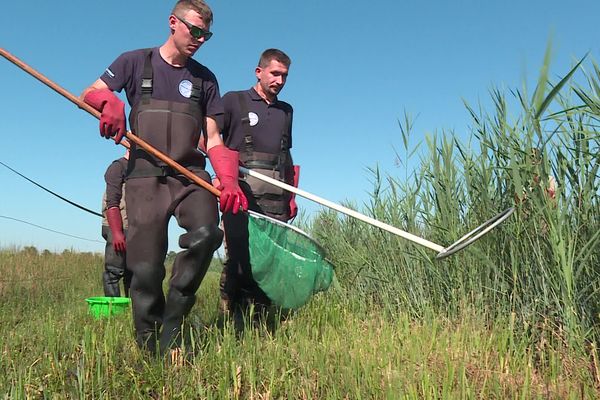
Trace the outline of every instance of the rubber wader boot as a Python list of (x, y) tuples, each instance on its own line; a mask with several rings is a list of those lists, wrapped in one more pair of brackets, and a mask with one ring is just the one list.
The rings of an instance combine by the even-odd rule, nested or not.
[(160, 350), (162, 355), (169, 349), (181, 347), (182, 337), (181, 332), (184, 319), (190, 312), (195, 302), (195, 294), (209, 267), (214, 251), (220, 246), (223, 236), (222, 231), (216, 225), (202, 227), (195, 231), (183, 234), (180, 238), (180, 246), (185, 249), (177, 255), (175, 260), (163, 317), (163, 326), (160, 338)]
[(157, 355), (157, 333), (152, 331), (150, 332), (137, 333), (136, 340), (138, 347), (152, 357)]
[[(184, 296), (175, 289), (171, 288), (167, 298), (162, 330), (160, 338), (160, 347), (161, 355), (164, 355), (168, 350), (182, 347), (182, 326), (184, 323), (184, 319), (188, 314), (192, 308), (195, 302), (195, 295), (189, 296)], [(184, 332), (186, 339), (186, 346), (190, 346), (188, 333)]]
[(105, 296), (110, 297), (120, 297), (121, 295), (119, 283), (120, 280), (123, 276), (123, 270), (114, 266), (110, 265), (106, 265), (103, 274), (103, 287)]

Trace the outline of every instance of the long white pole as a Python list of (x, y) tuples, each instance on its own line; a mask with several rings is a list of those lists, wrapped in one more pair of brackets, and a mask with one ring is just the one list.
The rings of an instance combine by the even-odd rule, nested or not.
[(242, 174), (251, 176), (291, 192), (332, 209), (372, 225), (406, 239), (440, 253), (446, 249), (444, 247), (382, 222), (350, 209), (315, 195), (259, 173), (240, 166), (239, 169)]

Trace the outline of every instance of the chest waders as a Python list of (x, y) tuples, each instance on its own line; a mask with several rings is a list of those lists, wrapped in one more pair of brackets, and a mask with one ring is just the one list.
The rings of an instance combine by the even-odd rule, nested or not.
[[(286, 112), (285, 122), (281, 134), (280, 151), (276, 154), (254, 151), (253, 131), (248, 117), (249, 109), (244, 92), (239, 92), (238, 96), (242, 118), (241, 122), (244, 129), (244, 141), (239, 153), (240, 161), (245, 167), (275, 179), (286, 182), (292, 166), (289, 148), (291, 115)], [(290, 212), (289, 207), (290, 193), (280, 188), (250, 176), (245, 176), (240, 184), (245, 191), (250, 203), (258, 206), (256, 210), (274, 218), (287, 221)]]
[[(170, 348), (181, 346), (183, 322), (195, 302), (195, 294), (208, 268), (214, 251), (221, 245), (223, 234), (217, 227), (218, 216), (216, 198), (206, 190), (192, 183), (143, 150), (132, 145), (128, 166), (126, 199), (129, 221), (129, 230), (127, 240), (127, 265), (133, 274), (131, 289), (134, 322), (138, 345), (155, 354), (158, 338), (160, 354)], [(134, 133), (208, 182), (210, 177), (204, 170), (205, 160), (197, 148), (204, 118), (202, 82), (199, 78), (193, 79), (190, 100), (185, 102), (158, 100), (151, 97), (153, 88), (152, 53), (148, 50), (141, 82), (141, 96), (139, 102), (133, 106), (130, 115), (130, 125)], [(164, 262), (167, 249), (168, 222), (171, 216), (175, 216), (179, 225), (187, 231), (179, 239), (179, 245), (183, 250), (175, 257), (166, 300), (161, 287), (165, 276)]]
[[(223, 214), (223, 220), (226, 233), (227, 251), (227, 261), (223, 269), (220, 281), (221, 305), (223, 312), (232, 312), (234, 328), (238, 334), (244, 329), (244, 315), (250, 303), (254, 304), (254, 308), (258, 311), (271, 304), (270, 300), (257, 284), (252, 275), (249, 251), (248, 216), (244, 214)], [(238, 155), (243, 166), (275, 179), (286, 182), (292, 169), (292, 162), (289, 149), (291, 116), (287, 112), (281, 134), (280, 150), (277, 154), (255, 151), (254, 146), (253, 131), (257, 132), (250, 126), (249, 111), (245, 92), (238, 92), (238, 97), (242, 118), (241, 122), (244, 129), (244, 141)], [(249, 208), (285, 222), (289, 219), (290, 211), (289, 206), (290, 194), (282, 189), (247, 175), (239, 182), (249, 202)]]

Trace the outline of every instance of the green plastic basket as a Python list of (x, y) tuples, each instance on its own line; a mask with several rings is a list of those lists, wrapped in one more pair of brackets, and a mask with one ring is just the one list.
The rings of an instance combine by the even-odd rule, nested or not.
[(95, 319), (105, 318), (122, 313), (129, 308), (131, 302), (130, 298), (124, 297), (92, 297), (85, 299), (89, 306), (89, 312)]

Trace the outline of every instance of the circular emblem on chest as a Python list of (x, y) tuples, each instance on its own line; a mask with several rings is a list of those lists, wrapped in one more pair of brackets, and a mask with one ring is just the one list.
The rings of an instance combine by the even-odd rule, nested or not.
[(192, 90), (192, 82), (186, 79), (180, 82), (179, 87), (179, 92), (182, 96), (186, 98), (190, 98)]
[(253, 112), (249, 112), (248, 114), (249, 124), (250, 126), (254, 126), (258, 124), (259, 120), (259, 118), (257, 114)]

